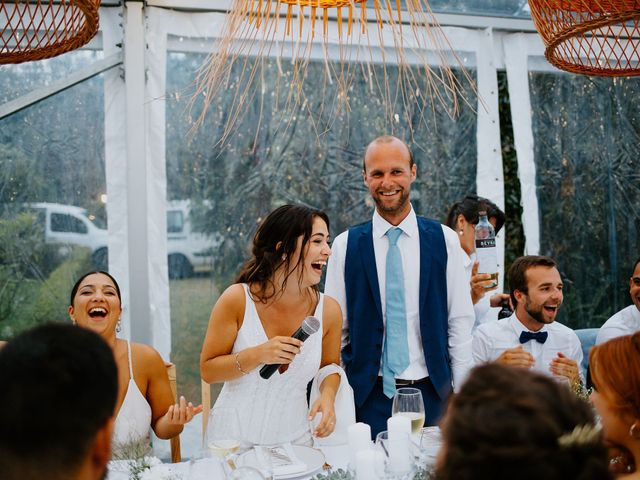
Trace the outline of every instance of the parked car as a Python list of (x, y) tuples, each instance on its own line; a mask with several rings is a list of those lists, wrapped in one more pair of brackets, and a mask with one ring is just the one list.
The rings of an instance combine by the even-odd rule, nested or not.
[[(220, 244), (219, 236), (200, 233), (193, 230), (190, 215), (190, 200), (180, 200), (169, 202), (167, 209), (167, 238), (169, 279), (177, 279), (191, 276), (196, 272), (210, 271), (212, 267), (214, 249)], [(52, 203), (33, 203), (28, 206), (35, 211), (44, 227), (46, 243), (60, 244), (62, 249), (69, 245), (77, 245), (87, 247), (91, 250), (92, 261), (96, 269), (104, 270), (108, 267), (107, 230), (99, 227), (88, 217), (86, 209), (77, 206)]]

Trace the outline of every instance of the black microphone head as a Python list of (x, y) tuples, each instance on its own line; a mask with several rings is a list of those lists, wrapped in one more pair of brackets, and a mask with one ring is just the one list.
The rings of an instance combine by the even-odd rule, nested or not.
[(308, 336), (318, 331), (320, 327), (320, 321), (316, 317), (312, 316), (307, 316), (303, 321), (300, 328), (305, 332)]

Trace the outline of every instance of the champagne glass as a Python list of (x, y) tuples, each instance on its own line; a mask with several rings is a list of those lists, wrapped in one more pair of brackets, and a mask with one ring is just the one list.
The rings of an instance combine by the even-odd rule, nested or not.
[(236, 409), (229, 407), (214, 407), (210, 410), (205, 439), (205, 444), (210, 454), (215, 457), (223, 459), (236, 452), (240, 447), (242, 438), (239, 417)]
[(408, 417), (411, 422), (411, 430), (413, 435), (417, 435), (424, 425), (425, 417), (424, 405), (422, 395), (420, 390), (416, 388), (403, 387), (397, 389), (393, 399), (392, 410), (392, 416), (400, 415)]

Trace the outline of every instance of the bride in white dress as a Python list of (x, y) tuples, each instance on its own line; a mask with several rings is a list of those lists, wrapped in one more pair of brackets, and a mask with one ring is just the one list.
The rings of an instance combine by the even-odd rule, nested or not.
[[(318, 399), (307, 408), (307, 386), (322, 367), (340, 363), (341, 310), (336, 301), (319, 293), (317, 287), (331, 251), (329, 245), (329, 222), (326, 213), (297, 205), (286, 205), (275, 210), (262, 222), (253, 240), (252, 258), (245, 264), (235, 283), (222, 294), (213, 308), (203, 346), (200, 365), (202, 378), (209, 383), (225, 382), (215, 406), (233, 407), (237, 410), (244, 439), (253, 444), (271, 444), (282, 443), (311, 444), (311, 435), (322, 438), (332, 433), (336, 422), (334, 403), (341, 379), (339, 373), (330, 373), (320, 382)], [(305, 318), (311, 314), (321, 321), (321, 328), (303, 343), (291, 337)], [(282, 364), (281, 368), (267, 380), (259, 376), (260, 367), (265, 364)], [(311, 433), (310, 421), (313, 417), (315, 427)]]

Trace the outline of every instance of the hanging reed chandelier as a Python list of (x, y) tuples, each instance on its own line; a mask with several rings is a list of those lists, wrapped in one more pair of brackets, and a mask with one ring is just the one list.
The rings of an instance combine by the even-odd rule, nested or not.
[[(326, 80), (337, 88), (337, 94), (331, 99), (337, 111), (349, 108), (349, 89), (356, 75), (364, 75), (371, 84), (371, 93), (383, 99), (390, 124), (398, 121), (399, 116), (393, 102), (400, 98), (405, 105), (430, 109), (437, 103), (445, 107), (450, 116), (457, 115), (460, 99), (471, 104), (462, 94), (461, 77), (475, 91), (475, 84), (464, 68), (425, 0), (233, 0), (225, 21), (224, 31), (217, 40), (216, 47), (200, 70), (197, 77), (197, 91), (192, 100), (192, 107), (201, 100), (203, 105), (194, 128), (203, 122), (208, 107), (220, 92), (233, 90), (235, 99), (228, 115), (223, 138), (230, 134), (237, 119), (242, 115), (247, 103), (254, 95), (250, 81), (234, 83), (231, 72), (240, 68), (250, 80), (257, 78), (261, 59), (274, 58), (280, 64), (286, 61), (293, 71), (289, 81), (287, 104), (292, 111), (304, 104), (304, 87), (309, 61), (324, 61)], [(388, 74), (387, 67), (394, 67), (393, 80)], [(460, 67), (455, 73), (450, 64)]]

